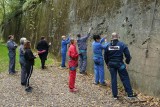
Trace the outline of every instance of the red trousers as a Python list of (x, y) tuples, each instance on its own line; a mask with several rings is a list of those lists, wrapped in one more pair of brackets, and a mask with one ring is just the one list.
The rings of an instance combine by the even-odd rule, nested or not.
[(69, 76), (69, 88), (71, 89), (75, 88), (75, 84), (76, 74), (76, 70), (72, 71), (70, 69)]

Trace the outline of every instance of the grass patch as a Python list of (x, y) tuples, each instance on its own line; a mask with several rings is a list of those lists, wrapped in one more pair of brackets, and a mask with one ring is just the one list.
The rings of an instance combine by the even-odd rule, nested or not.
[[(0, 66), (1, 64), (0, 68), (0, 72), (8, 72), (9, 59), (8, 54), (8, 50), (5, 43), (0, 42)], [(19, 49), (19, 46), (16, 50), (16, 71), (20, 71), (19, 56), (19, 51), (18, 53)], [(46, 65), (53, 65), (53, 56), (49, 54), (48, 56), (48, 60), (46, 61)], [(41, 67), (41, 63), (39, 57), (37, 57), (35, 61), (34, 69), (35, 68), (40, 68)]]

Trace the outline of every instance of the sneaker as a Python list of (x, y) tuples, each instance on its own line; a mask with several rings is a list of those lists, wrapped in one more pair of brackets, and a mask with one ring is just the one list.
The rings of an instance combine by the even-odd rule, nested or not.
[(106, 82), (104, 82), (99, 85), (103, 86), (107, 86)]
[(97, 85), (99, 84), (99, 82), (95, 82), (92, 84)]
[(118, 96), (114, 96), (113, 98), (114, 100), (118, 100), (120, 98)]
[(74, 89), (70, 89), (70, 92), (77, 92), (79, 90), (76, 88), (72, 88)]
[(133, 95), (128, 95), (128, 98), (133, 98), (137, 97), (137, 94), (131, 94)]

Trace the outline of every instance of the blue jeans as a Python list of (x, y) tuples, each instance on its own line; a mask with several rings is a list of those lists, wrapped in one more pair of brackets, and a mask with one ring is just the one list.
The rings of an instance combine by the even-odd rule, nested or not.
[(61, 62), (61, 67), (67, 67), (65, 66), (66, 58), (66, 52), (62, 53), (61, 52), (62, 58), (62, 62), (61, 60), (62, 64)]
[(100, 63), (96, 63), (95, 58), (94, 61), (94, 73), (95, 79), (95, 83), (99, 83), (99, 81), (101, 85), (102, 84), (105, 82), (104, 79), (104, 63), (103, 58), (96, 58), (98, 59)]
[(128, 95), (132, 95), (133, 93), (132, 88), (130, 82), (129, 76), (124, 63), (122, 62), (109, 62), (108, 64), (110, 73), (111, 75), (111, 79), (112, 89), (112, 93), (115, 98), (118, 94), (117, 85), (117, 71), (119, 75), (125, 89), (125, 91), (126, 91)]

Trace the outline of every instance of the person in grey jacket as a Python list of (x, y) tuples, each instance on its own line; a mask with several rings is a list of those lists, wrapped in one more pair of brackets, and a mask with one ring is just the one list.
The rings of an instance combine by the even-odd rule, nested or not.
[(25, 63), (24, 52), (25, 54), (24, 47), (24, 43), (27, 39), (23, 37), (20, 39), (20, 43), (19, 54), (19, 60), (21, 68), (21, 85), (25, 86), (26, 84), (25, 78), (26, 76), (25, 67), (26, 61)]
[(77, 37), (78, 38), (77, 41), (79, 52), (79, 59), (80, 57), (79, 64), (80, 64), (79, 68), (80, 74), (86, 74), (87, 60), (87, 41), (90, 36), (91, 36), (90, 33), (92, 28), (89, 28), (88, 34), (85, 36), (81, 36), (81, 34), (78, 34)]
[(9, 58), (9, 74), (13, 75), (14, 73), (15, 75), (15, 65), (16, 51), (17, 45), (14, 41), (14, 35), (9, 35), (8, 38), (9, 39), (7, 43), (7, 47), (9, 52), (8, 54)]

